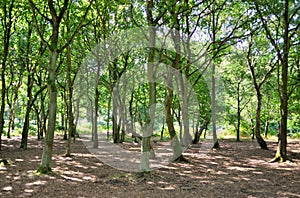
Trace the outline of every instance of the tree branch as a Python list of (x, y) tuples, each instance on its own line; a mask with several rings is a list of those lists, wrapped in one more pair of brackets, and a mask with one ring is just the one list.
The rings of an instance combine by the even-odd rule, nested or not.
[[(83, 17), (81, 18), (80, 22), (70, 38), (65, 45), (61, 47), (58, 51), (58, 52), (62, 52), (66, 47), (70, 45), (70, 44), (74, 39), (76, 35), (82, 27), (88, 13), (94, 0), (91, 0), (87, 8), (86, 9), (86, 10)], [(68, 0), (64, 0), (66, 1)]]
[(266, 32), (267, 36), (269, 39), (271, 43), (275, 49), (277, 53), (278, 57), (282, 63), (283, 60), (282, 55), (281, 55), (279, 47), (276, 43), (272, 36), (270, 31), (264, 18), (258, 5), (257, 1), (254, 2), (255, 6), (255, 7), (263, 24), (263, 26)]
[(45, 40), (42, 34), (38, 25), (38, 22), (36, 17), (35, 8), (36, 7), (33, 2), (32, 0), (28, 0), (28, 1), (30, 5), (31, 11), (32, 9), (34, 24), (35, 22), (35, 27), (37, 31), (38, 35), (44, 44), (46, 44), (49, 49), (50, 47), (49, 43)]

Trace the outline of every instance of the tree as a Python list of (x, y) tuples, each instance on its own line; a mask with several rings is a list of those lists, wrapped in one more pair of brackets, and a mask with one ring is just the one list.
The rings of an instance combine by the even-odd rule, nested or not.
[[(254, 54), (252, 50), (253, 46), (253, 39), (251, 34), (247, 53), (247, 63), (250, 70), (253, 84), (256, 94), (257, 100), (256, 121), (255, 134), (257, 141), (260, 145), (261, 149), (268, 150), (267, 144), (266, 143), (261, 136), (261, 131), (260, 127), (261, 121), (261, 117), (262, 97), (261, 88), (265, 83), (275, 69), (276, 69), (277, 61), (272, 58), (267, 63), (263, 59), (259, 62), (255, 60), (262, 56), (262, 55), (258, 54)], [(258, 75), (255, 71), (259, 71), (259, 72), (262, 77), (260, 78), (262, 78), (260, 82), (258, 82)], [(268, 68), (264, 74), (262, 76), (262, 71), (266, 68)], [(262, 40), (258, 40), (258, 42), (262, 42)], [(264, 51), (261, 48), (260, 51)], [(255, 67), (259, 67), (256, 70)], [(265, 66), (267, 65), (268, 67)]]
[[(285, 161), (288, 159), (287, 154), (287, 128), (288, 112), (289, 88), (288, 84), (289, 80), (288, 76), (289, 72), (289, 64), (290, 52), (291, 46), (298, 45), (300, 44), (295, 42), (296, 39), (295, 35), (299, 31), (300, 27), (299, 13), (300, 7), (296, 2), (290, 2), (289, 0), (285, 0), (281, 2), (273, 2), (268, 10), (265, 7), (266, 2), (259, 3), (256, 1), (254, 2), (256, 11), (260, 20), (265, 31), (266, 38), (269, 40), (275, 51), (280, 63), (280, 86), (279, 90), (280, 100), (280, 113), (281, 115), (280, 130), (278, 148), (275, 156), (272, 161)], [(273, 17), (272, 20), (267, 20), (267, 18)]]
[(243, 29), (250, 21), (246, 14), (248, 10), (246, 6), (242, 3), (231, 1), (216, 1), (212, 0), (207, 2), (208, 6), (208, 13), (206, 17), (201, 26), (207, 27), (207, 32), (206, 32), (209, 37), (207, 46), (207, 50), (212, 60), (211, 69), (211, 96), (212, 100), (211, 102), (212, 110), (211, 114), (213, 139), (214, 144), (213, 144), (212, 148), (221, 148), (218, 142), (216, 130), (217, 114), (216, 110), (217, 106), (218, 96), (216, 91), (217, 85), (216, 87), (217, 70), (222, 60), (222, 57), (229, 53), (228, 48), (235, 44), (247, 36), (249, 32)]
[[(58, 54), (64, 49), (68, 46), (78, 32), (82, 25), (84, 21), (90, 7), (91, 3), (88, 6), (82, 19), (71, 36), (63, 46), (59, 46), (60, 36), (60, 28), (62, 20), (68, 8), (69, 0), (64, 0), (62, 7), (55, 5), (53, 0), (49, 0), (47, 5), (49, 10), (50, 18), (47, 15), (49, 14), (42, 13), (38, 7), (34, 4), (32, 0), (28, 0), (31, 9), (33, 14), (33, 18), (35, 25), (36, 30), (41, 40), (46, 44), (49, 51), (50, 57), (48, 69), (48, 80), (47, 78), (48, 87), (49, 103), (48, 105), (49, 113), (47, 131), (45, 139), (45, 143), (41, 162), (40, 166), (38, 170), (39, 173), (47, 173), (51, 172), (51, 162), (53, 146), (53, 141), (55, 128), (56, 118), (57, 98), (57, 94), (56, 77), (57, 75), (56, 71)], [(37, 13), (51, 24), (51, 35), (50, 40), (46, 41), (40, 30), (39, 22), (37, 17)], [(61, 10), (57, 11), (58, 7)]]
[(246, 67), (245, 63), (245, 59), (241, 53), (238, 49), (233, 48), (231, 55), (226, 56), (225, 59), (224, 64), (221, 64), (223, 81), (224, 81), (228, 95), (226, 98), (226, 102), (228, 105), (228, 115), (226, 116), (229, 122), (229, 124), (233, 124), (235, 128), (236, 132), (237, 141), (240, 141), (241, 123), (243, 119), (242, 113), (245, 109), (250, 101), (252, 96), (249, 91), (251, 85), (249, 73), (244, 71), (245, 67)]
[(0, 151), (1, 149), (1, 137), (3, 132), (4, 126), (4, 116), (6, 101), (6, 91), (7, 93), (6, 86), (6, 72), (7, 60), (9, 53), (10, 40), (14, 21), (13, 18), (15, 4), (15, 0), (9, 1), (5, 0), (1, 2), (1, 14), (4, 14), (1, 18), (1, 22), (3, 30), (3, 49), (2, 54), (3, 52), (1, 66), (1, 96), (0, 117)]
[(34, 47), (33, 46), (35, 43), (32, 42), (32, 37), (33, 30), (32, 21), (26, 19), (27, 25), (27, 29), (26, 42), (24, 47), (25, 49), (23, 54), (24, 59), (22, 60), (23, 64), (26, 69), (27, 85), (27, 102), (26, 107), (25, 118), (23, 126), (21, 143), (20, 148), (27, 149), (27, 144), (29, 129), (30, 115), (32, 108), (33, 105), (38, 96), (45, 88), (45, 86), (38, 87), (41, 88), (33, 94), (34, 88), (34, 83), (37, 67), (38, 69), (39, 60), (33, 61), (31, 57), (33, 57), (35, 53), (39, 56), (43, 56), (44, 53), (46, 49), (41, 41), (37, 52), (33, 52)]

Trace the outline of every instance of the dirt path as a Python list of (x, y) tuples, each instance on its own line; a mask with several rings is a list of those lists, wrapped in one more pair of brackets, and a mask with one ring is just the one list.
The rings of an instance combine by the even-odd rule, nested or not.
[(0, 197), (161, 197), (286, 197), (300, 197), (300, 144), (298, 140), (289, 143), (289, 154), (293, 159), (295, 163), (267, 163), (275, 154), (276, 143), (268, 141), (269, 151), (260, 150), (256, 142), (236, 142), (225, 140), (220, 140), (221, 150), (205, 152), (197, 145), (187, 151), (184, 155), (192, 162), (170, 164), (165, 167), (152, 171), (149, 175), (119, 171), (103, 163), (89, 152), (81, 141), (77, 141), (72, 147), (73, 157), (63, 158), (66, 142), (56, 136), (53, 160), (53, 174), (39, 176), (34, 173), (39, 164), (42, 152), (42, 142), (30, 138), (28, 147), (26, 151), (19, 149), (20, 138), (9, 139), (3, 139), (3, 149), (0, 153), (0, 159), (7, 159), (11, 164), (0, 166)]

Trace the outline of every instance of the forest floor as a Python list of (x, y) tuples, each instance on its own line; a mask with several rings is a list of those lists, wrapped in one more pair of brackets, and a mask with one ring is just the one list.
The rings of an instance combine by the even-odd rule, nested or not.
[[(64, 158), (65, 149), (67, 141), (62, 140), (62, 136), (56, 136), (54, 145), (53, 158), (53, 173), (49, 175), (37, 175), (36, 171), (40, 163), (42, 152), (43, 142), (30, 137), (27, 151), (19, 149), (20, 139), (16, 137), (11, 139), (2, 138), (3, 149), (0, 153), (0, 159), (7, 159), (10, 164), (0, 166), (0, 197), (131, 197), (231, 197), (300, 197), (300, 140), (290, 140), (288, 146), (288, 153), (294, 162), (284, 163), (268, 163), (274, 155), (277, 147), (276, 142), (268, 141), (269, 150), (261, 150), (256, 142), (247, 141), (241, 142), (236, 142), (232, 140), (220, 140), (221, 150), (210, 150), (205, 153), (201, 152), (200, 144), (191, 147), (183, 154), (191, 163), (175, 163), (169, 164), (162, 168), (154, 170), (148, 174), (121, 171), (113, 168), (103, 163), (88, 150), (82, 141), (78, 140), (72, 146), (73, 156)], [(127, 147), (137, 147), (136, 144), (126, 143)]]

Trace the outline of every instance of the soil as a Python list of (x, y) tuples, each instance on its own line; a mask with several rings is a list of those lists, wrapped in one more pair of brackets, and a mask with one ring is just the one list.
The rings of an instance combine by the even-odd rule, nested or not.
[[(64, 157), (65, 149), (67, 142), (63, 140), (61, 136), (55, 136), (52, 167), (54, 172), (49, 175), (37, 175), (36, 171), (40, 163), (44, 141), (37, 141), (35, 137), (29, 138), (28, 150), (19, 149), (20, 138), (16, 137), (9, 139), (3, 138), (0, 154), (0, 160), (7, 160), (8, 164), (3, 162), (0, 166), (0, 197), (161, 197), (261, 197), (300, 197), (300, 140), (289, 140), (288, 153), (294, 162), (282, 163), (268, 163), (274, 157), (277, 146), (276, 142), (267, 141), (270, 150), (261, 150), (256, 142), (247, 141), (241, 142), (236, 142), (232, 140), (219, 140), (221, 149), (204, 151), (200, 144), (192, 146), (183, 154), (191, 163), (173, 163), (159, 169), (154, 170), (149, 173), (143, 173), (128, 172), (115, 169), (103, 163), (88, 150), (81, 140), (77, 140), (72, 146), (72, 157)], [(125, 147), (132, 148), (138, 147), (133, 143), (126, 143)]]

